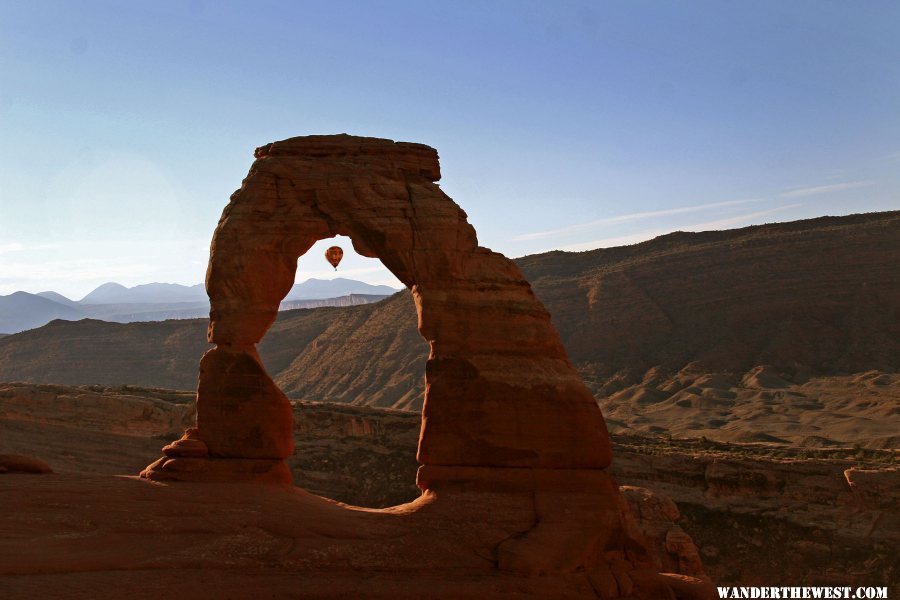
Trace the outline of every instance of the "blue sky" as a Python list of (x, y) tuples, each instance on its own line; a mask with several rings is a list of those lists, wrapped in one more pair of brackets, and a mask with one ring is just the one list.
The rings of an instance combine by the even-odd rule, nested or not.
[[(670, 231), (716, 229), (818, 216), (900, 208), (900, 9), (897, 2), (759, 1), (623, 2), (293, 2), (163, 1), (159, 2), (0, 0), (0, 293), (54, 289), (77, 299), (105, 280), (129, 285), (157, 281), (193, 284), (203, 279), (209, 240), (223, 206), (248, 170), (255, 146), (296, 135), (343, 132), (427, 143), (441, 152), (444, 190), (466, 210), (484, 245), (513, 257), (555, 248), (577, 250), (632, 243)], [(389, 284), (393, 278), (376, 262), (350, 255), (335, 274), (320, 256), (326, 242), (301, 260), (298, 280), (336, 275)]]

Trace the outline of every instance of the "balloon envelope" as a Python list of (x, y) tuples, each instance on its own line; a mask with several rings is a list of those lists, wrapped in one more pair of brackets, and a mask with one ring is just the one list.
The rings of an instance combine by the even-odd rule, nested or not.
[(343, 257), (343, 250), (337, 246), (333, 246), (326, 249), (325, 256), (328, 261), (336, 270)]

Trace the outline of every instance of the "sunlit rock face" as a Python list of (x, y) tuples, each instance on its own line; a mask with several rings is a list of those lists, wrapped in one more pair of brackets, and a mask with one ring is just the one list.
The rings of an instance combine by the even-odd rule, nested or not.
[[(197, 403), (197, 427), (164, 449), (166, 456), (143, 471), (145, 477), (164, 480), (292, 482), (284, 460), (293, 453), (291, 404), (263, 369), (255, 348), (274, 321), (281, 302), (295, 281), (297, 259), (320, 239), (349, 235), (358, 254), (379, 258), (412, 292), (418, 316), (418, 330), (431, 347), (425, 371), (425, 396), (417, 457), (420, 466), (416, 482), (424, 496), (403, 510), (412, 512), (397, 526), (414, 528), (417, 519), (446, 519), (434, 532), (446, 541), (462, 536), (483, 550), (493, 568), (524, 575), (584, 573), (586, 589), (602, 597), (668, 597), (670, 587), (694, 586), (657, 575), (641, 534), (613, 478), (604, 470), (611, 462), (610, 440), (597, 403), (571, 364), (548, 314), (515, 264), (502, 255), (480, 246), (463, 210), (434, 183), (441, 177), (437, 152), (424, 145), (339, 135), (292, 138), (258, 148), (249, 174), (224, 211), (213, 237), (206, 284), (211, 303), (208, 339), (217, 346), (201, 359)], [(446, 524), (466, 524), (459, 532)]]
[[(432, 346), (425, 373), (427, 388), (418, 458), (427, 467), (510, 467), (602, 469), (611, 462), (605, 424), (593, 398), (571, 365), (548, 315), (513, 262), (477, 244), (476, 234), (461, 208), (434, 183), (441, 177), (436, 150), (423, 145), (341, 135), (294, 138), (260, 147), (249, 174), (224, 210), (213, 240), (206, 284), (212, 305), (208, 339), (218, 346), (201, 360), (197, 427), (213, 458), (283, 459), (292, 453), (290, 405), (262, 368), (255, 347), (275, 318), (279, 304), (294, 283), (297, 259), (319, 239), (348, 235), (359, 254), (378, 258), (413, 291), (419, 318), (419, 331)], [(422, 482), (442, 478), (435, 472)]]

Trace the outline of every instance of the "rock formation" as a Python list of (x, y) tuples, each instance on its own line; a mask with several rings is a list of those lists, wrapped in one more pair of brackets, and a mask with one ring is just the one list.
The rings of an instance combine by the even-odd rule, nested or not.
[(572, 367), (546, 312), (515, 265), (503, 256), (480, 247), (463, 211), (433, 183), (440, 177), (436, 151), (426, 146), (347, 136), (314, 136), (273, 143), (256, 150), (257, 161), (225, 210), (213, 239), (207, 281), (212, 306), (208, 338), (218, 346), (203, 356), (198, 393), (198, 434), (214, 458), (280, 460), (292, 454), (290, 403), (265, 373), (255, 348), (275, 318), (280, 301), (294, 283), (297, 258), (319, 240), (337, 235), (350, 235), (357, 253), (379, 259), (414, 292), (420, 331), (432, 348), (425, 371), (427, 392), (418, 454), (428, 485), (480, 475), (459, 468), (604, 469), (611, 461), (605, 426), (593, 398)]
[[(613, 438), (613, 473), (649, 544), (648, 552), (658, 570), (698, 576), (695, 545), (699, 547), (703, 570), (719, 585), (782, 585), (787, 579), (799, 585), (879, 585), (900, 581), (900, 482), (889, 452), (865, 452), (856, 457), (853, 447), (834, 459), (834, 450), (793, 449), (780, 458), (772, 458), (770, 446), (725, 445), (647, 438)], [(175, 440), (186, 425), (183, 419), (189, 394), (136, 388), (114, 389), (0, 384), (0, 453), (41, 457), (59, 474), (122, 474), (138, 470), (159, 450), (160, 439)], [(322, 403), (294, 402), (294, 438), (298, 451), (288, 460), (295, 482), (308, 492), (353, 505), (376, 508), (395, 506), (417, 498), (415, 448), (421, 417), (411, 412)], [(25, 504), (24, 477), (6, 477), (10, 497)], [(12, 507), (8, 510), (9, 526), (21, 529), (27, 524)], [(37, 476), (43, 491), (32, 498), (31, 504), (44, 506), (47, 478)], [(186, 558), (218, 547), (211, 541), (208, 549), (183, 549)], [(185, 519), (188, 536), (196, 535), (196, 525)], [(91, 490), (80, 490), (77, 500), (81, 506)], [(43, 534), (52, 537), (63, 532), (44, 529)], [(105, 413), (117, 434), (98, 415)], [(235, 533), (223, 528), (224, 538)], [(665, 497), (677, 501), (677, 510)]]
[[(896, 585), (900, 571), (900, 471), (890, 456), (862, 467), (852, 467), (856, 460), (748, 457), (744, 448), (731, 453), (713, 450), (687, 452), (677, 448), (654, 448), (618, 441), (613, 469), (616, 480), (662, 493), (676, 502), (681, 516), (679, 523), (700, 549), (704, 569), (718, 585), (777, 585), (788, 580), (804, 586), (849, 586)], [(676, 534), (671, 542), (685, 548), (685, 541)], [(681, 564), (679, 572), (691, 574), (689, 564)], [(644, 527), (652, 539), (652, 524)], [(680, 554), (679, 563), (691, 553)], [(645, 521), (652, 516), (642, 512)]]
[(568, 359), (559, 336), (519, 269), (505, 257), (480, 246), (464, 212), (434, 183), (441, 177), (436, 150), (422, 145), (340, 135), (294, 138), (257, 148), (254, 166), (224, 211), (213, 238), (206, 282), (211, 304), (208, 340), (217, 345), (201, 359), (197, 401), (197, 427), (163, 450), (167, 455), (141, 473), (154, 480), (261, 481), (291, 483), (285, 460), (294, 451), (291, 403), (265, 372), (256, 349), (295, 280), (297, 259), (318, 240), (346, 234), (359, 254), (379, 258), (412, 292), (418, 316), (418, 330), (431, 346), (425, 372), (425, 397), (417, 457), (420, 464), (417, 483), (424, 495), (412, 514), (437, 511), (476, 528), (499, 570), (525, 574), (585, 572), (598, 597), (664, 597), (683, 585), (654, 573), (639, 532), (626, 520), (627, 504), (605, 469), (611, 462), (610, 440), (597, 404)]

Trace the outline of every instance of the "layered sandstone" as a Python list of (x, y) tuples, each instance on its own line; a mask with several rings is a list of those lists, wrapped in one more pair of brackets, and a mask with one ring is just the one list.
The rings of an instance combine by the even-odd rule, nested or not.
[(19, 383), (0, 383), (0, 419), (54, 426), (60, 426), (134, 436), (147, 437), (158, 435), (162, 432), (181, 431), (192, 423), (195, 417), (194, 397), (192, 393), (169, 390), (136, 388), (127, 386), (112, 388), (93, 386), (34, 385)]
[[(295, 281), (297, 259), (319, 239), (349, 235), (358, 254), (378, 258), (413, 292), (419, 332), (431, 346), (425, 369), (425, 397), (417, 452), (419, 500), (394, 510), (397, 533), (427, 525), (450, 546), (462, 540), (478, 555), (489, 557), (492, 569), (521, 576), (583, 572), (595, 596), (654, 598), (678, 593), (698, 597), (710, 591), (697, 581), (666, 577), (655, 571), (643, 537), (607, 468), (611, 460), (610, 441), (598, 406), (567, 357), (550, 317), (516, 266), (505, 257), (480, 246), (464, 212), (434, 182), (441, 178), (436, 152), (428, 146), (341, 135), (294, 138), (258, 148), (251, 171), (224, 211), (212, 241), (207, 278), (211, 306), (208, 340), (216, 346), (201, 359), (197, 401), (197, 426), (163, 449), (165, 456), (140, 473), (155, 481), (243, 482), (291, 483), (285, 459), (295, 451), (290, 401), (264, 370), (256, 347), (276, 318), (279, 306)], [(347, 542), (334, 551), (343, 562), (359, 551)], [(354, 518), (350, 511), (337, 522), (348, 527)], [(464, 531), (450, 526), (465, 521)], [(384, 569), (397, 558), (378, 563)]]
[(591, 395), (570, 364), (550, 318), (515, 265), (503, 256), (480, 247), (463, 211), (433, 183), (440, 177), (436, 151), (426, 146), (347, 136), (313, 136), (277, 142), (256, 150), (257, 161), (224, 212), (213, 239), (207, 282), (212, 307), (208, 339), (218, 346), (202, 358), (198, 402), (198, 436), (208, 445), (210, 457), (276, 460), (291, 455), (289, 403), (261, 366), (255, 346), (275, 320), (279, 303), (295, 281), (296, 259), (320, 239), (349, 234), (358, 253), (378, 258), (412, 289), (419, 318), (419, 331), (432, 347), (426, 367), (426, 396), (418, 455), (425, 471), (439, 467), (574, 468), (601, 469), (609, 464), (609, 445), (604, 424)]
[[(55, 597), (66, 597), (60, 582), (77, 580), (77, 573), (100, 565), (136, 568), (141, 561), (154, 565), (156, 582), (167, 580), (191, 565), (180, 562), (202, 552), (208, 572), (228, 564), (232, 585), (241, 585), (242, 567), (251, 568), (259, 547), (267, 549), (260, 560), (268, 561), (267, 589), (275, 589), (289, 573), (292, 589), (327, 598), (329, 587), (307, 589), (294, 578), (308, 573), (308, 562), (295, 560), (312, 536), (294, 531), (276, 534), (267, 526), (257, 532), (260, 506), (268, 506), (265, 501), (248, 499), (246, 486), (225, 488), (226, 495), (211, 502), (203, 488), (192, 487), (198, 494), (172, 495), (119, 485), (91, 475), (124, 473), (135, 468), (135, 451), (151, 457), (160, 438), (174, 439), (180, 432), (184, 394), (130, 387), (120, 404), (110, 402), (118, 390), (94, 388), (96, 407), (85, 401), (74, 405), (68, 398), (81, 394), (83, 390), (53, 386), (54, 396), (37, 400), (39, 392), (48, 393), (48, 386), (13, 385), (0, 401), (0, 452), (39, 454), (66, 477), (38, 488), (27, 482), (9, 489), (8, 505), (15, 508), (17, 517), (2, 525), (10, 532), (27, 532), (28, 515), (67, 515), (66, 521), (48, 529), (46, 535), (69, 535), (77, 544), (80, 534), (70, 529), (76, 514), (91, 521), (91, 546), (75, 554), (59, 544), (35, 543), (43, 554), (16, 563), (0, 549), (0, 572), (14, 573), (33, 590), (42, 589)], [(414, 484), (416, 469), (415, 452), (420, 416), (408, 412), (318, 403), (295, 403), (294, 437), (299, 451), (289, 461), (296, 482), (311, 492), (355, 505), (383, 507), (403, 504), (421, 496)], [(674, 571), (702, 578), (702, 572), (691, 568), (691, 553), (666, 543), (679, 528), (670, 509), (650, 509), (671, 503), (650, 490), (627, 490), (625, 496), (632, 510), (622, 517), (649, 539), (648, 561), (657, 571)], [(456, 597), (503, 589), (515, 580), (485, 579), (484, 569), (458, 570), (466, 558), (444, 556), (429, 569), (437, 576), (431, 596)], [(528, 592), (534, 595), (595, 596), (587, 571), (529, 581)], [(296, 506), (277, 502), (278, 520), (292, 519), (298, 523), (314, 523), (316, 518), (295, 509), (322, 514), (315, 502)], [(129, 513), (128, 503), (152, 501), (154, 510), (144, 510), (139, 524), (109, 518), (108, 513)], [(430, 581), (401, 555), (391, 568), (411, 571), (405, 584), (409, 590)], [(155, 535), (178, 542), (192, 549), (153, 557)], [(339, 577), (345, 586), (358, 586), (354, 576), (338, 569), (315, 575), (332, 586)], [(518, 511), (509, 492), (495, 494), (492, 511)], [(453, 530), (457, 526), (428, 517), (417, 522), (431, 532)], [(123, 433), (110, 433), (95, 414), (107, 410), (110, 422), (128, 424)], [(127, 571), (120, 571), (117, 582), (132, 594), (151, 593), (129, 584)], [(390, 536), (379, 552), (387, 552), (381, 561), (389, 561), (396, 538)], [(241, 529), (241, 540), (255, 551), (238, 548), (232, 525)], [(403, 597), (404, 591), (380, 586), (378, 593)], [(296, 558), (284, 556), (283, 549), (289, 545), (297, 550)], [(197, 518), (205, 522), (202, 537), (197, 537)], [(502, 528), (506, 518), (491, 521), (491, 529)], [(462, 511), (442, 518), (468, 519)], [(59, 573), (55, 577), (40, 575), (40, 568)], [(442, 539), (442, 544), (454, 545), (454, 534)], [(204, 445), (196, 440), (192, 448), (202, 454)], [(285, 568), (272, 571), (273, 557)], [(49, 508), (45, 505), (50, 494), (57, 496)], [(162, 515), (178, 513), (177, 523)], [(450, 580), (444, 569), (457, 569)], [(447, 511), (429, 504), (431, 512)], [(77, 494), (77, 503), (71, 504), (70, 494)], [(355, 535), (373, 536), (370, 530)], [(586, 519), (587, 530), (596, 525)], [(133, 410), (143, 402), (144, 411)]]

